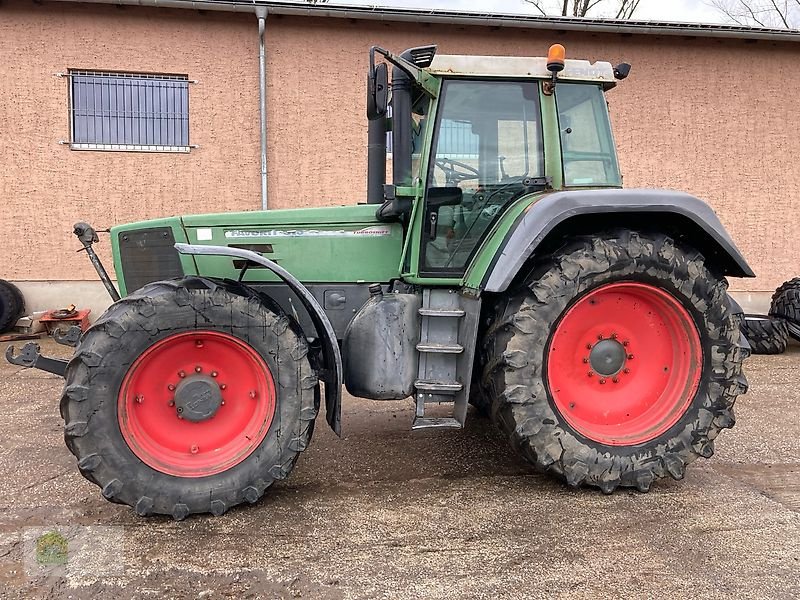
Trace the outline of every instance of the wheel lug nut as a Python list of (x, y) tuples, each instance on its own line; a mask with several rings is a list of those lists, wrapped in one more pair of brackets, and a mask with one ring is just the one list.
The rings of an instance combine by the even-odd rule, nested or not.
[(168, 406), (173, 407), (175, 404), (174, 400), (170, 400), (168, 403)]
[(197, 365), (199, 366), (196, 366), (194, 370), (195, 370), (196, 373), (200, 373), (202, 370), (201, 366)]
[(144, 398), (144, 396), (140, 394), (135, 397), (135, 401), (140, 404), (143, 402)]
[(196, 341), (196, 345), (198, 348), (202, 348), (203, 346), (204, 345), (202, 340), (198, 340)]
[(227, 385), (225, 384), (220, 384), (220, 388), (221, 390), (225, 390), (227, 387)]
[(623, 373), (628, 374), (630, 373), (630, 369), (626, 368), (623, 371)]
[(586, 348), (590, 350), (593, 348), (592, 344), (587, 344)]
[(212, 378), (216, 378), (218, 376), (218, 372), (214, 371), (212, 371), (210, 375), (211, 375)]
[(633, 359), (634, 357), (634, 355), (632, 354), (628, 354), (627, 357), (629, 359)]
[(589, 362), (589, 358), (583, 358), (582, 361), (584, 364), (588, 364)]
[(627, 347), (629, 345), (629, 341), (623, 341), (623, 346)]
[(181, 378), (185, 378), (186, 376), (186, 375), (185, 371), (181, 370), (178, 372), (178, 376)]
[(610, 339), (616, 340), (618, 336), (617, 335), (616, 333), (612, 333), (610, 337), (612, 338)]
[(174, 391), (176, 389), (174, 384), (170, 384), (167, 386), (169, 391)]
[(223, 399), (221, 402), (221, 405), (225, 405), (225, 401)]
[(574, 409), (575, 407), (575, 403), (571, 403), (570, 402), (569, 407)]
[(598, 340), (602, 340), (604, 339), (602, 334), (598, 334), (597, 338)]
[(588, 372), (588, 377), (592, 377), (594, 374), (593, 370)]
[(606, 379), (600, 379), (599, 382), (600, 384), (604, 384), (606, 383)]
[(255, 390), (251, 390), (249, 393), (249, 397), (252, 399), (255, 399), (257, 395), (256, 391)]
[(618, 383), (619, 381), (620, 380), (616, 377), (615, 377), (611, 379), (613, 383)]
[(193, 454), (197, 454), (199, 451), (199, 449), (197, 445), (192, 445), (190, 449), (190, 452)]

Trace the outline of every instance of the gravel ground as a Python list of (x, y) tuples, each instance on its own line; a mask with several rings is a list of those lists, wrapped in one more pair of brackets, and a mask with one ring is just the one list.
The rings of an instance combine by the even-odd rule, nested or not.
[[(343, 412), (344, 437), (338, 440), (321, 421), (312, 444), (289, 479), (278, 484), (256, 505), (232, 510), (221, 518), (195, 517), (179, 523), (166, 518), (138, 518), (131, 509), (104, 501), (96, 487), (83, 479), (63, 442), (58, 406), (61, 379), (44, 373), (0, 363), (0, 595), (4, 598), (392, 598), (532, 598), (671, 597), (800, 598), (800, 347), (780, 357), (751, 357), (746, 366), (752, 390), (737, 403), (737, 426), (719, 437), (715, 457), (690, 466), (684, 481), (661, 481), (647, 495), (624, 490), (607, 497), (593, 490), (572, 490), (531, 470), (509, 450), (490, 422), (471, 415), (465, 431), (410, 432), (413, 409), (410, 402), (375, 402), (346, 397)], [(37, 563), (36, 542), (51, 531), (67, 544), (66, 565)], [(44, 341), (44, 352), (64, 355), (68, 349)]]

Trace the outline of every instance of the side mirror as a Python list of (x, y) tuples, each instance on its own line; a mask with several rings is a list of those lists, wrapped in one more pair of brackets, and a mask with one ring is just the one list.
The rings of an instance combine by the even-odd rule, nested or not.
[(449, 187), (431, 187), (427, 189), (426, 204), (430, 209), (437, 209), (443, 206), (451, 206), (461, 204), (463, 199), (463, 190), (458, 187), (453, 186)]
[(367, 118), (370, 120), (376, 120), (386, 115), (388, 104), (388, 68), (386, 63), (378, 63), (368, 76), (367, 89)]

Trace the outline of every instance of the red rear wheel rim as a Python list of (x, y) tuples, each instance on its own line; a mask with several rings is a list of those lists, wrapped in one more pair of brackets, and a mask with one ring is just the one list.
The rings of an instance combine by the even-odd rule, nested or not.
[[(133, 453), (147, 465), (160, 472), (181, 477), (203, 477), (226, 471), (246, 459), (263, 441), (273, 420), (276, 403), (275, 383), (264, 360), (252, 347), (232, 335), (211, 331), (194, 331), (172, 335), (159, 341), (145, 351), (131, 366), (122, 383), (118, 398), (118, 421), (123, 437)], [(213, 414), (198, 416), (198, 410)]]
[(599, 443), (615, 446), (643, 444), (659, 437), (677, 423), (690, 405), (699, 386), (703, 365), (702, 348), (698, 331), (688, 311), (669, 293), (647, 284), (625, 282), (606, 285), (593, 290), (582, 297), (566, 312), (558, 324), (548, 346), (546, 376), (555, 408), (576, 432)]

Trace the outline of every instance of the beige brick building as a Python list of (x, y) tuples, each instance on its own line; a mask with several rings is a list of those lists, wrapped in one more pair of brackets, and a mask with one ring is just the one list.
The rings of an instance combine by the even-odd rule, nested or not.
[[(800, 199), (800, 139), (797, 132), (800, 33), (716, 27), (477, 16), (449, 13), (439, 15), (392, 9), (348, 9), (283, 2), (141, 0), (85, 2), (6, 0), (0, 4), (0, 248), (0, 277), (19, 283), (32, 309), (72, 302), (102, 308), (104, 294), (70, 230), (73, 222), (84, 219), (98, 227), (159, 216), (229, 210), (258, 210), (261, 206), (259, 91), (259, 31), (253, 5), (266, 6), (267, 170), (269, 208), (355, 203), (365, 199), (367, 126), (363, 92), (369, 47), (375, 43), (396, 50), (431, 42), (449, 54), (543, 55), (552, 42), (565, 43), (569, 57), (633, 63), (632, 76), (609, 95), (626, 187), (664, 187), (685, 190), (711, 203), (758, 275), (758, 279), (731, 281), (741, 300), (762, 302), (781, 281), (799, 274)], [(188, 97), (188, 143), (180, 152), (75, 150), (75, 118), (70, 113), (70, 71), (171, 75), (181, 80)], [(107, 258), (107, 238), (100, 247)]]

